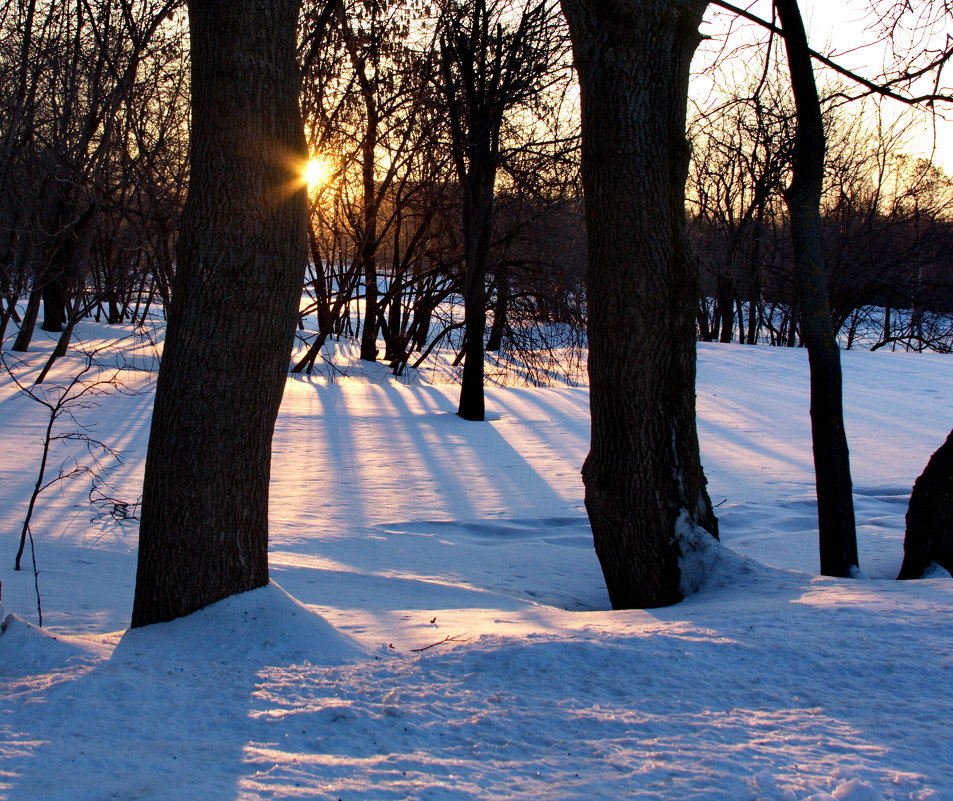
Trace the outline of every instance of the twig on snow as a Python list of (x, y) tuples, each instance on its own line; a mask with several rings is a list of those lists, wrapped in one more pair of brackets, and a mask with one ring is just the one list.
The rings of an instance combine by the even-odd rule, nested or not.
[(458, 635), (447, 635), (444, 639), (420, 648), (410, 649), (411, 652), (420, 652), (425, 651), (438, 645), (450, 642), (466, 642), (471, 638)]

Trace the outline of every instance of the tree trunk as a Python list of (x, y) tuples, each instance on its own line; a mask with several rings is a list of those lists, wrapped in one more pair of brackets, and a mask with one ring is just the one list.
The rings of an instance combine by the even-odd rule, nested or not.
[[(744, 318), (744, 307), (740, 296), (735, 298), (735, 303), (736, 309), (735, 314), (737, 322), (738, 332), (738, 340), (739, 344), (746, 344)], [(729, 337), (729, 343), (731, 340)]]
[(720, 321), (720, 331), (719, 342), (724, 343), (730, 343), (733, 339), (735, 321), (734, 316), (734, 288), (732, 278), (726, 275), (719, 275), (716, 282), (718, 317)]
[(467, 183), (464, 190), (463, 226), (465, 274), (464, 287), (464, 321), (463, 370), (457, 415), (468, 421), (483, 421), (485, 417), (484, 377), (485, 357), (484, 340), (486, 325), (486, 281), (494, 202), (495, 164), (491, 154), (479, 152), (480, 148), (474, 146)]
[(271, 439), (288, 368), (306, 262), (306, 196), (301, 172), (307, 155), (299, 110), (295, 42), (299, 0), (189, 0), (192, 59), (192, 123), (190, 188), (182, 219), (172, 305), (158, 384), (144, 482), (138, 569), (132, 625), (141, 626), (185, 615), (227, 596), (267, 584), (267, 524)]
[(750, 346), (758, 343), (760, 320), (760, 293), (753, 291), (749, 297), (749, 306), (748, 331), (746, 341)]
[(362, 151), (362, 174), (364, 217), (364, 228), (360, 254), (365, 290), (363, 324), (360, 351), (360, 359), (375, 362), (378, 354), (377, 340), (378, 336), (378, 278), (376, 260), (378, 241), (377, 229), (378, 207), (375, 182), (375, 156), (379, 121), (376, 103), (372, 91), (369, 87), (365, 93), (365, 101), (367, 116), (367, 129)]
[(685, 236), (684, 191), (689, 156), (685, 127), (689, 65), (699, 40), (698, 27), (707, 3), (700, 0), (562, 0), (570, 27), (582, 101), (582, 173), (585, 198), (589, 261), (587, 276), (590, 399), (592, 418), (591, 448), (583, 469), (585, 502), (613, 608), (652, 607), (675, 603), (684, 596), (680, 558), (695, 538), (718, 534), (700, 461), (695, 418), (695, 307), (699, 293), (697, 271)]
[(22, 322), (17, 336), (10, 350), (17, 352), (27, 352), (32, 340), (39, 311), (42, 294), (42, 290), (38, 288), (34, 288), (30, 293)]
[(65, 274), (62, 270), (56, 271), (47, 271), (43, 279), (42, 295), (44, 314), (43, 321), (41, 325), (41, 330), (52, 333), (58, 333), (62, 332), (67, 321), (67, 309), (69, 301)]
[(4, 306), (0, 310), (0, 347), (4, 341), (8, 324), (11, 319), (17, 320), (16, 306), (19, 300), (19, 296), (12, 293), (4, 296), (2, 300)]
[(71, 285), (75, 285), (79, 269), (79, 263), (88, 252), (99, 211), (99, 203), (93, 203), (75, 220), (69, 219), (72, 213), (65, 199), (60, 199), (55, 217), (56, 224), (63, 229), (54, 236), (47, 257), (47, 262), (41, 279), (44, 317), (41, 329), (53, 333), (62, 333), (69, 320)]
[(713, 341), (712, 328), (712, 323), (709, 319), (707, 300), (706, 296), (701, 296), (696, 303), (696, 320), (698, 328), (698, 337), (701, 341), (708, 342)]
[(904, 558), (898, 579), (914, 579), (922, 577), (925, 572), (934, 562), (953, 574), (953, 431), (951, 431), (943, 445), (933, 454), (923, 472), (915, 482), (906, 517), (906, 529), (904, 545)]
[(856, 570), (858, 560), (849, 455), (843, 419), (841, 364), (830, 312), (823, 246), (820, 208), (826, 148), (822, 117), (804, 27), (796, 0), (774, 0), (784, 34), (797, 116), (797, 126), (791, 184), (784, 195), (790, 212), (795, 274), (795, 291), (801, 337), (809, 353), (812, 436), (815, 465), (821, 574), (848, 578)]
[(308, 229), (308, 237), (311, 259), (314, 271), (314, 275), (311, 284), (315, 294), (317, 326), (319, 330), (330, 330), (333, 323), (331, 308), (328, 292), (328, 286), (326, 273), (322, 255), (313, 226), (309, 220)]

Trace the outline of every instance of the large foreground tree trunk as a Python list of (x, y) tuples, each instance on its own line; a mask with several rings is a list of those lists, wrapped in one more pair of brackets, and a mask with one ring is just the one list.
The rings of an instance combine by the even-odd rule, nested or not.
[(919, 579), (934, 562), (953, 574), (953, 431), (951, 431), (943, 445), (933, 454), (926, 467), (915, 483), (906, 516), (906, 532), (904, 544), (904, 559), (898, 579)]
[(674, 603), (682, 598), (680, 558), (701, 529), (718, 536), (700, 460), (695, 418), (695, 306), (698, 293), (697, 270), (690, 255), (684, 231), (684, 189), (689, 153), (684, 131), (690, 60), (699, 40), (698, 26), (707, 3), (696, 0), (562, 0), (569, 21), (582, 99), (582, 166), (589, 248), (587, 283), (590, 388), (592, 421), (591, 448), (583, 469), (586, 505), (613, 608), (650, 607)]
[(797, 123), (792, 181), (784, 196), (790, 212), (799, 328), (809, 356), (812, 436), (815, 467), (821, 574), (848, 578), (855, 571), (858, 561), (849, 454), (843, 417), (841, 363), (830, 311), (824, 255), (820, 209), (826, 148), (823, 121), (804, 28), (796, 0), (774, 0), (784, 34), (797, 115)]
[(192, 108), (191, 185), (182, 221), (174, 293), (158, 385), (146, 467), (133, 627), (183, 616), (231, 594), (257, 588), (267, 582), (267, 522), (271, 440), (288, 367), (306, 259), (306, 200), (300, 170), (305, 160), (305, 142), (299, 110), (295, 46), (298, 0), (189, 0), (192, 60)]

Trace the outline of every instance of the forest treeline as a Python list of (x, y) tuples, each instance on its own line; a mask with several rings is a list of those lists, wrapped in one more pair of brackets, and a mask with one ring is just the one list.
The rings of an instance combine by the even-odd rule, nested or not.
[[(362, 359), (387, 361), (397, 373), (423, 362), (436, 348), (451, 348), (465, 364), (464, 343), (519, 354), (523, 364), (541, 364), (553, 350), (584, 345), (586, 239), (579, 171), (578, 102), (565, 25), (556, 5), (357, 0), (304, 4), (298, 50), (302, 108), (313, 161), (308, 238), (310, 255), (302, 317), (311, 320), (293, 371), (312, 370), (328, 337), (349, 337), (360, 343)], [(15, 0), (0, 9), (0, 286), (3, 298), (0, 338), (16, 351), (28, 350), (36, 327), (69, 335), (72, 323), (85, 317), (138, 324), (170, 307), (179, 221), (188, 183), (189, 101), (188, 20), (182, 3), (153, 0)], [(929, 162), (903, 155), (903, 131), (882, 122), (875, 112), (827, 103), (828, 150), (823, 220), (832, 315), (842, 343), (950, 351), (953, 340), (953, 182)], [(693, 109), (689, 125), (692, 159), (687, 190), (689, 231), (701, 275), (697, 330), (701, 339), (799, 345), (788, 215), (783, 196), (791, 171), (795, 114), (780, 80), (722, 87), (717, 102)], [(484, 337), (463, 337), (466, 326), (483, 329)]]

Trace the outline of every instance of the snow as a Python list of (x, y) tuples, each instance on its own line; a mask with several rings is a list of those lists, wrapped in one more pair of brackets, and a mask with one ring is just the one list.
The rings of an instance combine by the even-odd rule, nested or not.
[[(17, 537), (36, 474), (44, 420), (41, 407), (1, 383), (0, 514), (8, 548), (0, 566), (6, 621), (0, 640), (0, 800), (29, 801), (339, 799), (456, 801), (466, 799), (812, 801), (953, 801), (953, 651), (948, 630), (953, 584), (941, 568), (922, 581), (898, 582), (905, 508), (913, 482), (953, 422), (953, 361), (947, 356), (851, 352), (843, 353), (862, 575), (853, 581), (818, 577), (805, 352), (796, 350), (700, 344), (698, 397), (700, 442), (724, 542), (689, 555), (698, 592), (672, 608), (611, 612), (585, 517), (579, 471), (588, 446), (586, 387), (535, 388), (494, 386), (488, 390), (489, 423), (466, 423), (455, 416), (456, 387), (417, 381), (407, 387), (375, 369), (353, 368), (342, 378), (289, 377), (275, 441), (270, 585), (169, 623), (127, 632), (135, 570), (136, 522), (89, 503), (88, 479), (62, 481), (41, 495), (33, 523), (45, 628), (37, 628), (32, 572), (11, 570)], [(147, 352), (123, 380), (139, 394), (112, 394), (75, 416), (124, 455), (101, 492), (135, 511), (142, 474), (154, 377)], [(79, 334), (86, 342), (106, 341), (111, 331), (89, 324)], [(52, 374), (63, 378), (80, 362), (66, 359)], [(26, 375), (42, 362), (43, 346), (22, 369)], [(63, 441), (53, 463), (75, 455)]]

